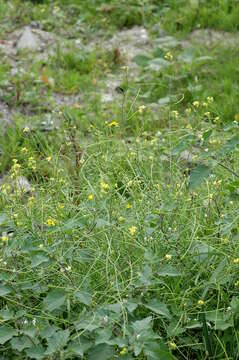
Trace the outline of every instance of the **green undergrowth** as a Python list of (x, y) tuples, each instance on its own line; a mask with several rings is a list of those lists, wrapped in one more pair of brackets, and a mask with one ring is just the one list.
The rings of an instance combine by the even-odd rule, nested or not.
[[(59, 45), (46, 61), (37, 60), (25, 53), (18, 54), (18, 72), (13, 72), (4, 59), (0, 59), (0, 101), (14, 111), (13, 124), (1, 128), (0, 137), (0, 359), (59, 359), (110, 360), (237, 359), (239, 355), (238, 335), (239, 311), (238, 201), (239, 197), (238, 148), (239, 143), (238, 74), (238, 50), (234, 48), (195, 46), (186, 47), (173, 37), (160, 37), (154, 25), (164, 18), (172, 21), (164, 26), (180, 37), (200, 21), (201, 26), (219, 28), (217, 16), (223, 17), (220, 26), (225, 30), (233, 30), (226, 25), (231, 21), (234, 31), (237, 25), (232, 20), (237, 4), (220, 1), (198, 2), (154, 1), (105, 2), (97, 1), (83, 2), (14, 1), (0, 4), (3, 13), (11, 9), (1, 33), (40, 19), (45, 29), (76, 37), (83, 32), (83, 42), (105, 27), (105, 36), (113, 34), (115, 30), (145, 24), (152, 35), (153, 52), (138, 54), (135, 58), (138, 75), (111, 51), (102, 49), (80, 50), (72, 46), (62, 49)], [(109, 74), (122, 80), (116, 91), (116, 99), (110, 103), (102, 103), (100, 98)], [(213, 5), (219, 10), (209, 17)], [(178, 26), (175, 17), (181, 18)]]

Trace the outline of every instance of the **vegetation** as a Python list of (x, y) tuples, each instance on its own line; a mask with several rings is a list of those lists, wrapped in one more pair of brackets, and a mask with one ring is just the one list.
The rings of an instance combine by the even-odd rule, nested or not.
[[(110, 360), (237, 359), (239, 355), (239, 255), (238, 232), (239, 166), (238, 48), (221, 44), (210, 47), (198, 44), (184, 47), (181, 41), (188, 33), (200, 27), (237, 32), (239, 2), (215, 0), (205, 1), (141, 0), (115, 1), (14, 1), (0, 2), (1, 38), (7, 39), (10, 32), (33, 21), (40, 21), (43, 29), (71, 39), (80, 37), (85, 46), (97, 36), (107, 39), (121, 29), (144, 25), (157, 45), (150, 54), (137, 54), (133, 62), (139, 66), (137, 76), (133, 76), (122, 55), (116, 58), (114, 49), (84, 47), (80, 50), (70, 41), (64, 50), (60, 45), (44, 60), (22, 52), (18, 54), (18, 71), (12, 71), (12, 64), (0, 57), (0, 101), (15, 110), (14, 125), (3, 125), (0, 135), (0, 171), (1, 175), (0, 208), (1, 255), (0, 260), (0, 359), (63, 359)], [(109, 74), (122, 78), (116, 101), (102, 104), (101, 95), (105, 88), (105, 80)], [(156, 42), (160, 35), (159, 22), (173, 36), (164, 43)], [(22, 186), (25, 178), (30, 182)]]

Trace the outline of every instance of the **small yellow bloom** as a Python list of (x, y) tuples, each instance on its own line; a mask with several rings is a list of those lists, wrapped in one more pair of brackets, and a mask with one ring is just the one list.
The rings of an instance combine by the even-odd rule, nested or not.
[(125, 347), (120, 351), (120, 355), (122, 355), (122, 356), (127, 354), (127, 349)]
[(109, 191), (110, 186), (108, 186), (110, 185), (102, 181), (100, 183), (101, 190), (102, 192), (106, 192)]
[(29, 133), (30, 132), (30, 128), (29, 127), (25, 127), (23, 130), (24, 133)]
[(53, 157), (49, 156), (45, 159), (49, 162), (53, 159), (51, 158)]
[(186, 112), (187, 115), (190, 115), (191, 113), (191, 108), (186, 108), (185, 112)]
[(113, 127), (118, 127), (119, 126), (118, 122), (114, 121), (111, 122), (107, 124), (109, 128), (110, 126), (110, 128)]
[(164, 58), (169, 61), (172, 61), (173, 59), (173, 54), (172, 53), (168, 51), (165, 55)]
[(214, 101), (213, 97), (209, 96), (207, 98), (208, 103), (212, 103)]
[(28, 148), (24, 147), (20, 150), (22, 154), (26, 154), (28, 150), (26, 149)]
[(131, 204), (127, 202), (126, 205), (127, 210), (128, 209), (132, 208), (132, 205)]
[(129, 232), (131, 236), (132, 234), (132, 237), (135, 233), (137, 229), (135, 226), (133, 226), (129, 228)]
[(88, 200), (91, 201), (95, 198), (94, 197), (93, 194), (89, 194), (88, 196)]
[(202, 105), (203, 107), (207, 108), (208, 107), (208, 103), (207, 102), (203, 102)]
[(62, 209), (60, 210), (64, 209), (65, 205), (61, 203), (57, 203), (59, 204), (57, 205), (58, 209)]
[(45, 246), (41, 243), (39, 246), (40, 249), (42, 250), (44, 247)]
[(167, 261), (171, 261), (172, 259), (172, 255), (171, 254), (167, 254), (166, 253), (165, 258)]
[(145, 105), (141, 105), (140, 107), (139, 105), (138, 111), (140, 114), (144, 112), (143, 111), (147, 108), (146, 107)]
[(205, 305), (204, 304), (205, 302), (203, 300), (199, 299), (197, 303), (199, 306)]
[(171, 350), (176, 350), (177, 348), (177, 346), (174, 341), (171, 341), (169, 344)]
[(238, 264), (239, 262), (239, 258), (234, 258), (233, 261), (234, 264)]
[(171, 113), (173, 117), (175, 117), (177, 119), (179, 115), (178, 111), (174, 110), (171, 112)]
[(1, 239), (2, 241), (7, 243), (9, 239), (10, 238), (6, 235), (2, 235)]
[(124, 217), (120, 216), (118, 220), (120, 221), (118, 222), (123, 222), (125, 220)]
[(199, 101), (194, 101), (193, 104), (194, 107), (198, 108), (200, 104)]
[(210, 112), (205, 112), (204, 115), (209, 118), (210, 116)]
[(48, 218), (46, 222), (47, 225), (50, 226), (55, 226), (56, 224), (56, 220), (55, 220), (52, 218)]

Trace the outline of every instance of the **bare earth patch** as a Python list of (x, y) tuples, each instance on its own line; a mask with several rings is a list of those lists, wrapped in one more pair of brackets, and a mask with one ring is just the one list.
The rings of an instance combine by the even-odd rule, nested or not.
[(183, 41), (182, 42), (182, 46), (185, 47), (191, 46), (193, 44), (198, 45), (213, 46), (220, 45), (228, 47), (229, 46), (238, 46), (239, 44), (239, 34), (236, 34), (222, 31), (218, 31), (210, 29), (199, 29), (194, 31)]

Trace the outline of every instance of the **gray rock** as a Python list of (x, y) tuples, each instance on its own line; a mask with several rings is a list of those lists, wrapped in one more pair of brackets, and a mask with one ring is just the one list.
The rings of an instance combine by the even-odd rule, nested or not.
[(40, 46), (40, 42), (38, 37), (32, 32), (31, 28), (27, 27), (23, 30), (23, 31), (17, 43), (17, 49), (20, 50), (28, 49), (29, 50), (38, 50), (38, 49)]
[(31, 193), (32, 191), (32, 187), (27, 179), (23, 176), (18, 176), (15, 181), (15, 185), (14, 183), (17, 192), (24, 193)]

